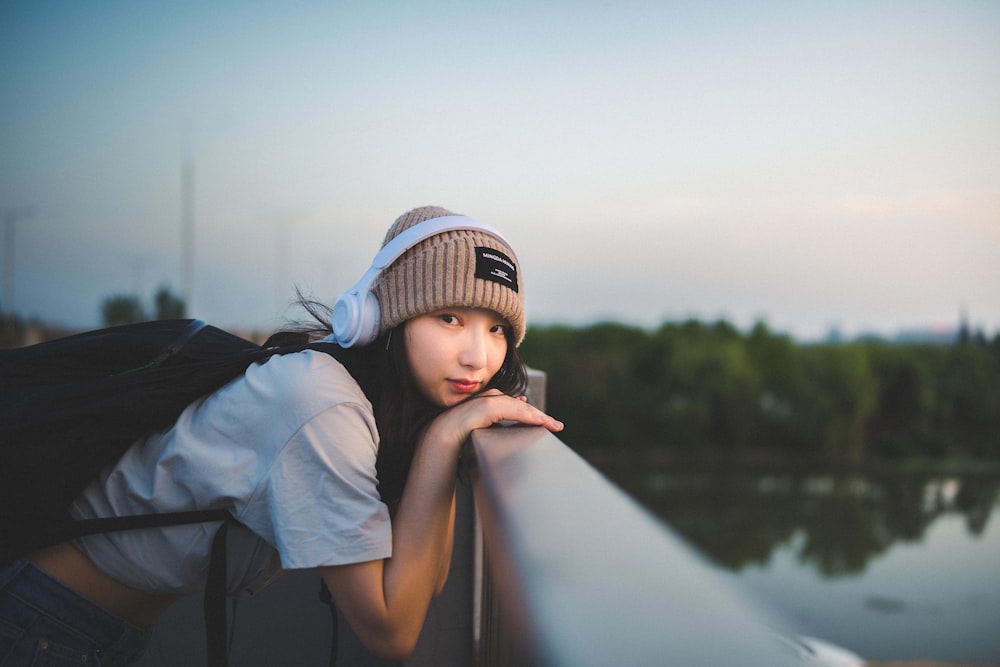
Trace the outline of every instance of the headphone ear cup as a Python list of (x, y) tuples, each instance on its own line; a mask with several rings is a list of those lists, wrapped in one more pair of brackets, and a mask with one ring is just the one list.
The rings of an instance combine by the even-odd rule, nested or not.
[(350, 291), (340, 296), (334, 306), (332, 317), (332, 326), (335, 340), (343, 347), (364, 346), (374, 341), (378, 334), (381, 320), (380, 315), (380, 305), (373, 291), (368, 291), (361, 295), (354, 291)]
[(340, 296), (334, 306), (332, 314), (332, 326), (335, 339), (342, 347), (349, 347), (354, 344), (358, 334), (359, 322), (361, 315), (360, 301), (357, 292), (349, 291)]
[(381, 322), (380, 304), (377, 297), (373, 291), (367, 291), (363, 297), (357, 325), (357, 337), (353, 345), (365, 346), (371, 344), (377, 338)]

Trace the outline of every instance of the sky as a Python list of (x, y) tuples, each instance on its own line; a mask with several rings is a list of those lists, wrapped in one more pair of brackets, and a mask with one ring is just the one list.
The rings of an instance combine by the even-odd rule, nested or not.
[(645, 327), (691, 318), (749, 327), (758, 321), (802, 339), (821, 338), (834, 328), (846, 335), (957, 325), (961, 317), (988, 334), (1000, 331), (1000, 3), (990, 1), (674, 2), (662, 0), (513, 2), (98, 2), (6, 0), (0, 4), (0, 209), (3, 213), (3, 309), (77, 328), (100, 326), (100, 303), (113, 294), (137, 294), (148, 302), (161, 285), (182, 292), (182, 163), (193, 164), (194, 244), (189, 313), (223, 327), (270, 329), (299, 314), (288, 308), (296, 288), (330, 304), (365, 271), (393, 219), (415, 206), (434, 204), (489, 222), (505, 232), (522, 264), (529, 323), (582, 325), (609, 319)]

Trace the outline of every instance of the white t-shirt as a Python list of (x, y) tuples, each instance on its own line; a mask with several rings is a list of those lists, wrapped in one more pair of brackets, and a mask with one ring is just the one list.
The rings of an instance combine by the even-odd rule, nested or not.
[[(343, 366), (324, 352), (307, 351), (275, 357), (250, 367), (244, 375), (186, 409), (172, 428), (135, 444), (76, 500), (71, 511), (78, 518), (172, 511), (225, 508), (247, 527), (230, 530), (228, 569), (230, 593), (252, 592), (272, 579), (282, 568), (303, 568), (383, 559), (391, 556), (391, 529), (388, 511), (378, 494), (375, 464), (379, 440), (371, 404)], [(204, 587), (213, 536), (220, 524), (216, 522), (99, 534), (80, 539), (77, 543), (101, 570), (123, 583), (148, 593), (183, 593)]]

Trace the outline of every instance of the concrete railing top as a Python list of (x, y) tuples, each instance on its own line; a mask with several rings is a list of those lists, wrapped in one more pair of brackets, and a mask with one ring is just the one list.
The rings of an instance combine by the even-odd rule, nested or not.
[(679, 536), (616, 488), (551, 433), (541, 428), (516, 426), (476, 431), (471, 440), (470, 472), (495, 588), (506, 628), (530, 664), (577, 667), (619, 665), (759, 665), (767, 667), (852, 664), (855, 657), (835, 650), (824, 658), (814, 652), (822, 643), (804, 644), (735, 588), (734, 584), (690, 547)]

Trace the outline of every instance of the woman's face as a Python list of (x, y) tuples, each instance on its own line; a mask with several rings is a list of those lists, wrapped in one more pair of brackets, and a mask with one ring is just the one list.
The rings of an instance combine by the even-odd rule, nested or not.
[(450, 308), (436, 311), (413, 318), (406, 322), (404, 332), (406, 353), (414, 381), (427, 399), (438, 406), (449, 407), (457, 404), (484, 388), (501, 367), (506, 356), (509, 325), (503, 317), (490, 310), (475, 308)]

